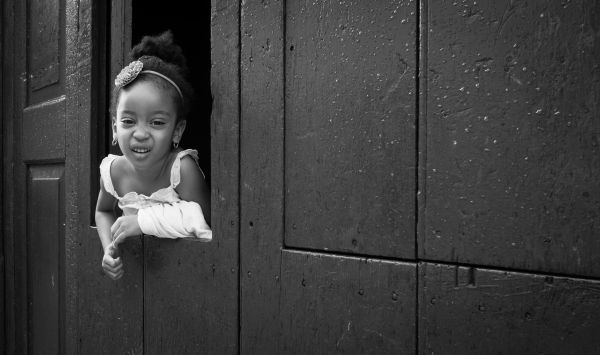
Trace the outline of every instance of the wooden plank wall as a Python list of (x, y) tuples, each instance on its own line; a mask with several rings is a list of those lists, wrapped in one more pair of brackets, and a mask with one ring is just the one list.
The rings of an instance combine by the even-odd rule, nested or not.
[[(242, 2), (241, 13), (241, 235), (241, 334), (241, 351), (245, 353), (315, 353), (339, 351), (385, 353), (404, 353), (416, 347), (416, 263), (399, 261), (400, 257), (414, 259), (415, 165), (415, 52), (416, 4), (388, 0), (375, 6), (359, 1), (337, 2), (271, 2)], [(403, 95), (404, 91), (412, 92), (412, 98)], [(392, 255), (396, 260), (379, 260)]]
[(598, 18), (600, 6), (596, 1), (432, 1), (421, 1), (421, 113), (421, 201), (418, 244), (419, 258), (426, 261), (419, 266), (419, 350), (424, 353), (450, 352), (455, 353), (523, 352), (530, 353), (597, 353), (600, 348), (598, 320), (587, 314), (597, 314), (600, 307), (599, 286), (600, 266), (600, 188), (597, 177), (600, 171), (600, 156), (598, 148), (600, 83)]
[(289, 246), (411, 259), (415, 256), (414, 240), (416, 175), (415, 164), (416, 145), (415, 82), (416, 4), (399, 1), (383, 1), (376, 4), (358, 1), (323, 3), (312, 5), (296, 1), (288, 1), (285, 8), (285, 145), (285, 244)]
[[(340, 350), (338, 341), (355, 318), (342, 312), (327, 313), (327, 306), (360, 313), (361, 306), (350, 293), (356, 278), (354, 264), (382, 258), (399, 268), (372, 276), (381, 281), (412, 268), (414, 280), (403, 278), (391, 289), (414, 290), (416, 317), (407, 312), (399, 325), (392, 317), (381, 323), (412, 331), (416, 342), (391, 344), (388, 329), (376, 328), (381, 340), (369, 342), (380, 351), (444, 352), (446, 344), (460, 352), (508, 351), (529, 340), (531, 351), (574, 348), (578, 351), (597, 350), (595, 338), (578, 343), (600, 329), (595, 321), (578, 315), (597, 311), (599, 201), (597, 140), (598, 54), (596, 21), (599, 5), (592, 1), (564, 2), (424, 1), (392, 1), (366, 5), (356, 2), (243, 2), (241, 9), (241, 289), (241, 350), (249, 352)], [(516, 342), (500, 342), (500, 337), (481, 340), (492, 325), (504, 327), (501, 334)], [(369, 339), (365, 326), (353, 334), (353, 339)], [(558, 309), (551, 297), (565, 300)], [(371, 302), (375, 314), (383, 303)], [(557, 323), (568, 317), (570, 327)], [(297, 333), (311, 339), (302, 343)], [(363, 294), (379, 291), (365, 287)], [(571, 334), (560, 337), (554, 329)], [(418, 165), (418, 183), (413, 179)]]

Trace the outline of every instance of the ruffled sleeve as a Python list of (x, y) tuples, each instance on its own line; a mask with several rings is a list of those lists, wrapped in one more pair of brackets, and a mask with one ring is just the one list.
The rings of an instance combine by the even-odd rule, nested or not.
[(189, 155), (193, 158), (200, 171), (206, 180), (206, 176), (198, 164), (198, 152), (193, 149), (188, 149), (182, 151), (178, 153), (172, 166), (170, 180), (172, 188), (176, 188), (179, 184), (181, 179), (180, 166), (181, 168), (181, 160), (184, 156)]

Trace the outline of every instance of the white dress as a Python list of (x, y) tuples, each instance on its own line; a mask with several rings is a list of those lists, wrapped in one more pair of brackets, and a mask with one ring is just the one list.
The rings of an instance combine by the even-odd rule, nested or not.
[(154, 192), (149, 196), (132, 191), (121, 197), (117, 193), (112, 182), (110, 171), (112, 163), (119, 156), (110, 154), (101, 161), (100, 168), (101, 179), (106, 191), (117, 199), (118, 205), (123, 211), (124, 215), (137, 215), (140, 228), (144, 234), (165, 238), (189, 238), (193, 240), (208, 241), (212, 240), (212, 231), (206, 222), (200, 206), (197, 203), (181, 200), (175, 188), (179, 185), (181, 178), (180, 172), (181, 160), (184, 156), (189, 155), (197, 162), (198, 158), (197, 151), (192, 149), (187, 149), (178, 153), (172, 165), (170, 176), (170, 185)]

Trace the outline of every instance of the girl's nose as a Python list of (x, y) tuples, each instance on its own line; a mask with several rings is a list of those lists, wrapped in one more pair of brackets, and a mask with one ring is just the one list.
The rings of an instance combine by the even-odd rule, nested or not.
[(133, 137), (139, 140), (143, 140), (148, 138), (149, 136), (149, 134), (146, 128), (141, 126), (139, 126), (134, 130)]

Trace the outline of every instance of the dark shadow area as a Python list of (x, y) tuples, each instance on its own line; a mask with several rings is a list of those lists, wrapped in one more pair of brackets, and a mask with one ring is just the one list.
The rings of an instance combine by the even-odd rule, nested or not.
[(190, 79), (195, 92), (195, 101), (187, 121), (187, 127), (180, 145), (184, 150), (189, 148), (198, 150), (200, 165), (210, 184), (210, 117), (212, 106), (212, 98), (210, 88), (210, 70), (211, 64), (210, 51), (211, 47), (210, 38), (210, 18), (211, 2), (174, 1), (165, 6), (164, 2), (153, 0), (134, 0), (132, 11), (132, 45), (138, 44), (144, 35), (156, 35), (169, 29), (173, 32), (175, 42), (182, 47), (185, 56), (190, 70)]

